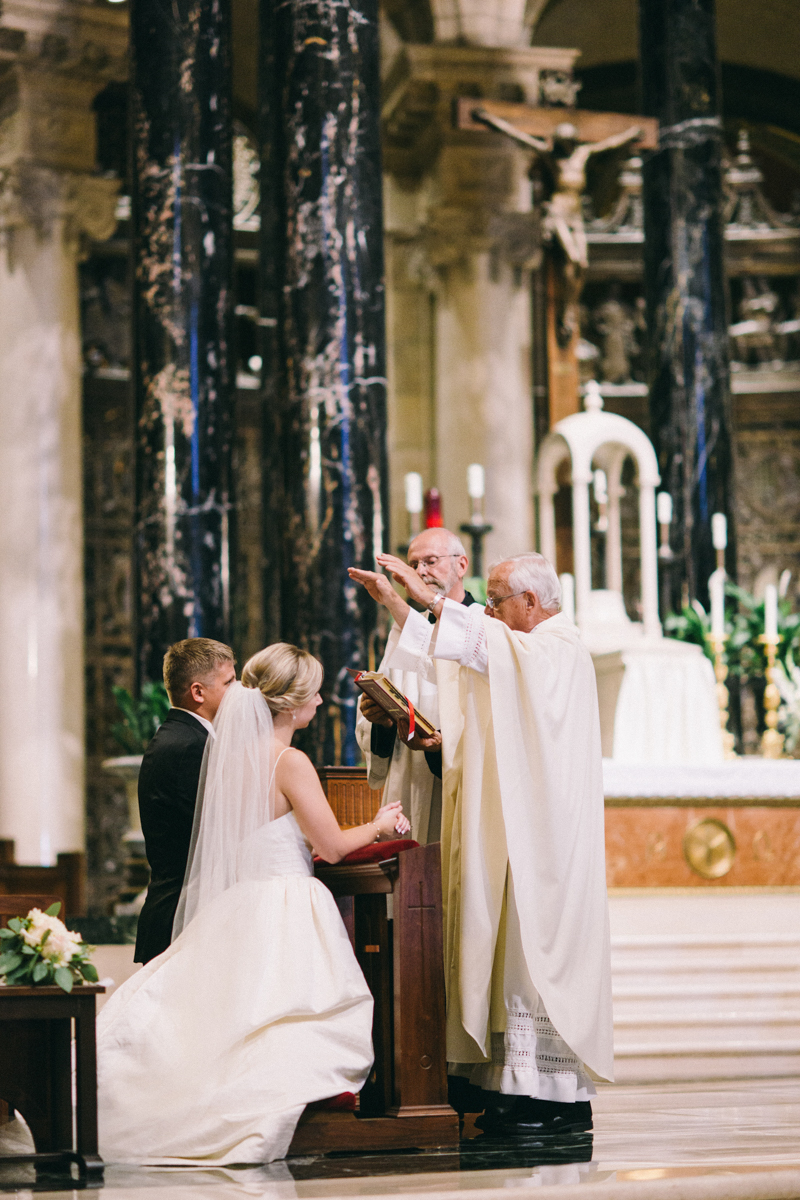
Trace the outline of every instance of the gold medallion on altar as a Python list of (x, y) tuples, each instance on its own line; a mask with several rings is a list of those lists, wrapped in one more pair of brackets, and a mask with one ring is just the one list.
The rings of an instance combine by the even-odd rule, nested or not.
[(713, 818), (705, 818), (692, 825), (687, 831), (683, 840), (683, 850), (686, 861), (692, 870), (705, 879), (717, 879), (727, 874), (733, 865), (736, 853), (736, 844), (732, 832), (723, 822)]

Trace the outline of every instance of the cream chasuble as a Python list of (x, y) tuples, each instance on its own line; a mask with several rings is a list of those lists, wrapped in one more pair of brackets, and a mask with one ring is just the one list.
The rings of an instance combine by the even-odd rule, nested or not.
[(573, 623), (560, 614), (541, 623), (530, 633), (513, 631), (475, 606), (468, 610), (447, 601), (436, 629), (412, 611), (392, 656), (392, 663), (438, 682), (443, 751), (442, 853), (445, 912), (445, 960), (448, 1008), (447, 1055), (451, 1063), (484, 1063), (493, 1058), (496, 999), (505, 995), (507, 1029), (516, 1022), (517, 997), (540, 1041), (555, 1040), (554, 1069), (577, 1075), (571, 1095), (540, 1088), (534, 1094), (551, 1099), (583, 1099), (581, 1063), (602, 1079), (613, 1079), (613, 1041), (600, 732), (594, 667)]
[[(371, 753), (371, 725), (358, 710), (356, 736), (365, 758), (369, 786), (373, 789), (384, 788), (382, 804), (400, 801), (411, 823), (411, 837), (423, 844), (440, 838), (442, 781), (433, 775), (423, 753), (410, 750), (397, 735), (391, 756), (385, 758)], [(400, 635), (400, 629), (395, 625), (390, 633), (383, 659), (378, 669), (437, 727), (439, 723), (438, 691), (434, 674), (429, 672), (427, 677), (393, 666), (392, 660)]]

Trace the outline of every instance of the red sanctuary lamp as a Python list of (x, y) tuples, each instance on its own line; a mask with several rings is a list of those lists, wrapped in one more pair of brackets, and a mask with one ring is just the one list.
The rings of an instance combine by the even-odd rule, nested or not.
[(442, 507), (442, 500), (440, 492), (435, 488), (431, 488), (425, 493), (424, 504), (425, 528), (437, 528), (443, 526)]

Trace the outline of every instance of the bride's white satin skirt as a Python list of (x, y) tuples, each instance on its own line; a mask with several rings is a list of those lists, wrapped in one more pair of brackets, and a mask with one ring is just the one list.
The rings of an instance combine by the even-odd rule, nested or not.
[(298, 875), (236, 884), (200, 913), (164, 953), (150, 962), (111, 996), (98, 1021), (100, 1153), (107, 1162), (222, 1165), (269, 1162), (284, 1156), (305, 1104), (347, 1091), (359, 1092), (372, 1066), (372, 1001), (331, 893), (315, 879)]

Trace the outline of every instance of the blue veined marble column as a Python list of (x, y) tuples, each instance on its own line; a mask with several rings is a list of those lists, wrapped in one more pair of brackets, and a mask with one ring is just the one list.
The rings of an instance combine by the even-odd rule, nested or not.
[(388, 545), (388, 499), (385, 436), (385, 358), (377, 0), (261, 0), (262, 275), (266, 411), (265, 464), (268, 614), (283, 638), (309, 648), (325, 664), (324, 707), (310, 728), (307, 745), (317, 762), (355, 764), (361, 757), (355, 739), (356, 693), (346, 667), (367, 668), (376, 617), (374, 603), (346, 576), (349, 565), (373, 567), (375, 553)]
[(195, 635), (229, 641), (231, 403), (234, 371), (230, 337), (232, 258), (232, 146), (230, 96), (229, 5), (223, 0), (134, 0), (131, 6), (133, 121), (132, 207), (135, 267), (135, 318), (134, 381), (136, 405), (136, 589), (138, 649), (137, 666), (140, 679), (160, 679), (163, 653), (174, 640)]
[(715, 512), (727, 513), (729, 534), (726, 567), (735, 577), (735, 541), (733, 519), (732, 421), (728, 371), (727, 292), (723, 260), (722, 171), (722, 130), (713, 0), (640, 0), (641, 68), (644, 112), (660, 119), (659, 149), (644, 159), (645, 274), (651, 353), (649, 377), (651, 432), (658, 454), (662, 485), (673, 497), (672, 547), (677, 559), (671, 573), (672, 607), (677, 610), (686, 594), (708, 604), (707, 581), (716, 564), (711, 537), (711, 516)]

